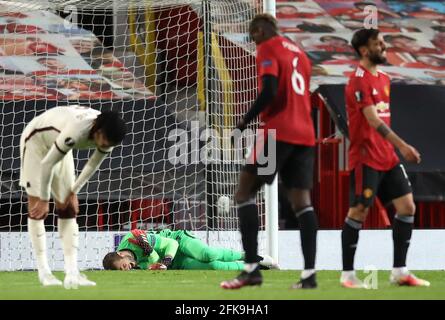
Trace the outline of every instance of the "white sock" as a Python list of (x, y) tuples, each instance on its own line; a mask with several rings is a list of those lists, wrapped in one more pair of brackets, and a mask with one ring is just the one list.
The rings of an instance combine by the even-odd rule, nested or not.
[(404, 276), (409, 274), (409, 272), (406, 266), (405, 267), (393, 268), (392, 273), (395, 276)]
[(245, 271), (249, 273), (255, 270), (255, 269), (258, 265), (258, 263), (246, 263), (244, 269)]
[(71, 219), (58, 219), (58, 229), (59, 235), (61, 239), (64, 256), (65, 270), (66, 273), (78, 273), (77, 258), (78, 255), (79, 231), (78, 225), (75, 218)]
[(355, 270), (350, 270), (352, 271), (342, 271), (341, 276), (342, 281), (343, 279), (347, 279), (355, 276)]
[(47, 258), (46, 249), (46, 233), (45, 229), (44, 220), (36, 220), (28, 218), (27, 222), (28, 224), (28, 231), (34, 252), (36, 259), (39, 275), (51, 273), (50, 267), (49, 267)]
[(309, 269), (307, 270), (303, 270), (301, 274), (301, 279), (306, 279), (310, 277), (311, 275), (315, 274), (315, 269)]

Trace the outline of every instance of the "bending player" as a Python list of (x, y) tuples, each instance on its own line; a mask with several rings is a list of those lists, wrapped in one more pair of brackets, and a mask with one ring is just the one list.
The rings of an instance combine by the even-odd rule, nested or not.
[[(25, 188), (28, 198), (28, 229), (37, 262), (39, 280), (44, 286), (57, 285), (62, 285), (61, 281), (54, 277), (49, 267), (46, 254), (46, 240), (44, 220), (48, 216), (50, 192), (55, 200), (56, 214), (58, 218), (58, 231), (61, 239), (64, 257), (64, 267), (66, 275), (64, 281), (65, 288), (76, 288), (80, 285), (90, 286), (96, 284), (79, 273), (77, 265), (78, 238), (79, 234), (76, 218), (79, 208), (77, 194), (83, 186), (98, 168), (105, 157), (112, 151), (113, 147), (122, 141), (126, 133), (125, 122), (114, 112), (100, 112), (90, 108), (75, 106), (53, 108), (36, 117), (27, 125), (22, 134), (20, 143), (21, 159), (20, 185)], [(72, 149), (81, 149), (96, 148), (77, 179), (75, 179), (75, 170)]]
[[(121, 241), (116, 252), (111, 252), (105, 255), (103, 262), (104, 269), (109, 270), (122, 270), (127, 271), (135, 268), (144, 269), (167, 269), (212, 270), (242, 270), (244, 267), (244, 254), (240, 252), (223, 248), (213, 248), (208, 246), (187, 231), (183, 230), (172, 231), (169, 229), (164, 229), (158, 232), (148, 232), (143, 230), (135, 229), (126, 235)], [(278, 268), (270, 256), (258, 257), (258, 261), (264, 268)]]
[(360, 63), (355, 72), (350, 78), (345, 90), (346, 105), (348, 114), (350, 143), (349, 154), (349, 167), (351, 171), (350, 186), (350, 208), (342, 231), (343, 271), (341, 275), (341, 285), (348, 288), (363, 288), (364, 284), (356, 277), (354, 269), (354, 259), (360, 230), (375, 196), (379, 197), (383, 204), (392, 203), (397, 211), (393, 223), (393, 235), (394, 255), (393, 268), (390, 281), (400, 285), (415, 286), (428, 286), (429, 282), (417, 278), (406, 269), (406, 258), (413, 228), (415, 209), (410, 181), (395, 151), (395, 146), (408, 162), (419, 163), (421, 159), (418, 151), (403, 140), (390, 129), (390, 79), (386, 74), (378, 70), (378, 65), (386, 63), (386, 46), (382, 37), (378, 30), (372, 29), (362, 29), (355, 33), (352, 40), (352, 45), (360, 57)]
[[(311, 204), (310, 191), (313, 181), (313, 172), (315, 133), (311, 115), (310, 88), (311, 63), (305, 53), (294, 43), (288, 39), (279, 35), (276, 19), (268, 14), (259, 14), (251, 22), (249, 32), (257, 47), (257, 64), (259, 77), (261, 81), (260, 92), (253, 105), (236, 128), (242, 130), (260, 114), (264, 136), (258, 130), (256, 145), (251, 158), (242, 170), (235, 198), (237, 204), (240, 228), (244, 250), (246, 254), (246, 269), (233, 280), (221, 282), (221, 287), (227, 289), (236, 289), (249, 285), (260, 285), (263, 280), (257, 263), (258, 209), (256, 203), (256, 194), (263, 184), (272, 183), (278, 171), (288, 192), (288, 197), (294, 213), (299, 219), (302, 250), (304, 258), (304, 269), (300, 281), (291, 288), (313, 288), (317, 287), (315, 269), (317, 219)], [(269, 160), (262, 166), (258, 157), (264, 156), (267, 149)], [(270, 150), (276, 142), (276, 149)], [(275, 130), (276, 136), (272, 137)]]

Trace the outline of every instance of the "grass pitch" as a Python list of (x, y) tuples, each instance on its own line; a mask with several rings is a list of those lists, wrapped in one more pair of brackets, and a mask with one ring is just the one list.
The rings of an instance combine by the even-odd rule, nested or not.
[[(107, 300), (111, 299), (128, 300), (140, 299), (149, 300), (259, 300), (295, 300), (318, 299), (445, 299), (445, 271), (416, 271), (416, 275), (430, 281), (432, 287), (426, 288), (399, 287), (389, 284), (389, 271), (378, 271), (378, 289), (365, 289), (355, 290), (340, 288), (339, 283), (339, 271), (322, 271), (318, 273), (318, 280), (319, 288), (314, 290), (289, 290), (290, 285), (298, 280), (300, 272), (294, 271), (263, 271), (264, 281), (262, 287), (249, 287), (231, 291), (224, 290), (219, 287), (220, 282), (236, 276), (238, 272), (226, 271), (145, 271), (135, 270), (130, 272), (108, 271), (90, 271), (85, 273), (90, 279), (97, 282), (97, 287), (83, 287), (76, 290), (67, 290), (62, 287), (43, 287), (39, 284), (36, 272), (0, 272), (0, 300), (18, 299), (47, 300), (53, 299), (62, 300)], [(54, 273), (59, 279), (63, 280), (63, 272)], [(362, 279), (369, 275), (358, 272)]]

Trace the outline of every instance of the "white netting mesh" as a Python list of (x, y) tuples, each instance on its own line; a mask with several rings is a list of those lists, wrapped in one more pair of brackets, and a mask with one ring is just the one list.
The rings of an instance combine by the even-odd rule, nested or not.
[[(79, 194), (80, 210), (78, 221), (81, 232), (79, 259), (82, 268), (100, 268), (102, 256), (114, 246), (114, 234), (137, 227), (149, 229), (165, 227), (203, 231), (199, 236), (211, 243), (240, 249), (237, 215), (232, 200), (241, 164), (222, 158), (231, 147), (228, 139), (216, 138), (213, 144), (205, 140), (205, 129), (214, 129), (219, 136), (233, 127), (255, 98), (257, 85), (254, 52), (255, 48), (248, 38), (248, 23), (255, 14), (262, 11), (262, 1), (243, 0), (203, 1), (199, 0), (141, 1), (68, 1), (11, 0), (0, 2), (0, 148), (1, 186), (0, 205), (0, 270), (28, 269), (34, 266), (29, 239), (26, 230), (26, 196), (18, 185), (20, 164), (19, 153), (19, 139), (25, 125), (38, 114), (57, 105), (81, 104), (102, 110), (120, 110), (130, 131), (122, 147), (117, 147)], [(54, 268), (59, 269), (63, 267), (55, 215), (51, 212), (46, 222), (48, 234), (49, 258)], [(81, 170), (91, 152), (75, 152), (77, 173)], [(204, 164), (201, 157), (218, 153), (222, 155), (215, 162)], [(264, 204), (261, 192), (258, 199), (262, 227), (264, 227)], [(230, 210), (224, 210), (225, 197), (229, 198)], [(265, 249), (262, 238), (260, 248)]]

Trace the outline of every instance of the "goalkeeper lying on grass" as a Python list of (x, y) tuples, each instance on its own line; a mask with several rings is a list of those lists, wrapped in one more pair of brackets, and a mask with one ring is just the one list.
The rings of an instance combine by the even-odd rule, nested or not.
[[(188, 232), (184, 230), (171, 231), (170, 229), (165, 229), (158, 232), (150, 232), (138, 229), (134, 229), (126, 235), (121, 241), (116, 252), (111, 252), (106, 255), (103, 260), (104, 269), (109, 270), (122, 270), (127, 271), (135, 268), (155, 270), (176, 269), (203, 270), (244, 270), (244, 254), (240, 252), (223, 248), (211, 248)], [(266, 256), (262, 257), (258, 256), (259, 264), (266, 268), (279, 268), (270, 256)]]

